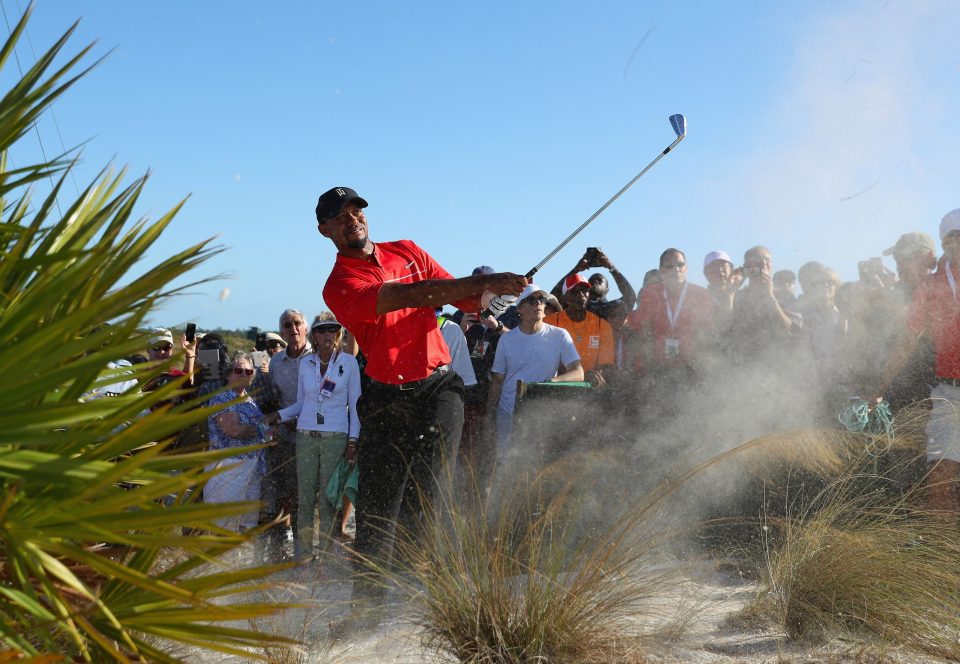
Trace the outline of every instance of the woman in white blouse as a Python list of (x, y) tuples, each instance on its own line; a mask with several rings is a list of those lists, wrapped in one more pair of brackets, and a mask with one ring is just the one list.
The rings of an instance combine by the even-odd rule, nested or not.
[(341, 458), (355, 459), (360, 426), (356, 405), (361, 392), (359, 367), (355, 357), (338, 350), (342, 327), (336, 320), (317, 319), (310, 328), (314, 351), (300, 359), (297, 401), (271, 416), (271, 423), (297, 420), (296, 451), (298, 486), (298, 526), (299, 536), (296, 546), (297, 557), (312, 556), (314, 551), (314, 510), (318, 512), (318, 524), (322, 549), (334, 533), (336, 512), (326, 499), (324, 492)]

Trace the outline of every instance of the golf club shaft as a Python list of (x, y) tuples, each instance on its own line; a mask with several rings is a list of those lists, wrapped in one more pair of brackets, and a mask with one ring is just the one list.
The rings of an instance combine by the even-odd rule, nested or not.
[(529, 280), (550, 260), (601, 214), (648, 171), (661, 159), (682, 141), (686, 134), (682, 134), (632, 179), (626, 184), (554, 249), (539, 263), (526, 273), (525, 277)]

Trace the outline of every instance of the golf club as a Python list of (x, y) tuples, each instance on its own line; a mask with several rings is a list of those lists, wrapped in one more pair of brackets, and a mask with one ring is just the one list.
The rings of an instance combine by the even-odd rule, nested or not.
[[(684, 139), (686, 134), (686, 120), (683, 114), (674, 114), (669, 117), (669, 121), (677, 137), (672, 143), (606, 202), (534, 267), (524, 275), (529, 282), (538, 271), (602, 213), (638, 180)], [(492, 299), (487, 307), (481, 314), (481, 318), (491, 315), (499, 315), (516, 300), (510, 296), (497, 296)]]

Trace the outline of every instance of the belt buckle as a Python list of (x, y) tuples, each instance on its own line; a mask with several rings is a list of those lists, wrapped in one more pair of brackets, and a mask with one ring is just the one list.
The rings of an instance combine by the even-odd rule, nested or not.
[(397, 387), (399, 391), (407, 391), (415, 389), (421, 381), (411, 381), (413, 382), (403, 384), (399, 384)]

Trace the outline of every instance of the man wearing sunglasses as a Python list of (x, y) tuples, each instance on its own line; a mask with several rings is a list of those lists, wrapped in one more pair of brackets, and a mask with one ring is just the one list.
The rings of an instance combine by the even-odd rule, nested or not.
[(510, 440), (512, 433), (518, 380), (526, 382), (542, 382), (583, 381), (584, 373), (580, 357), (569, 331), (544, 323), (548, 293), (531, 283), (518, 298), (520, 325), (501, 337), (494, 360), (488, 402), (488, 431), (496, 430), (497, 461), (498, 465), (510, 451)]
[[(365, 212), (368, 203), (349, 187), (334, 187), (320, 196), (316, 210), (319, 234), (332, 241), (337, 250), (336, 262), (323, 290), (324, 301), (343, 326), (352, 333), (367, 360), (365, 372), (371, 380), (357, 404), (362, 426), (358, 457), (360, 472), (355, 549), (381, 564), (389, 564), (393, 547), (392, 528), (399, 514), (408, 478), (419, 486), (413, 494), (428, 499), (432, 489), (433, 456), (441, 449), (458, 449), (463, 425), (463, 381), (449, 367), (451, 357), (437, 325), (434, 309), (449, 303), (471, 314), (481, 311), (480, 297), (486, 290), (498, 295), (516, 295), (522, 291), (526, 281), (521, 275), (498, 273), (455, 279), (425, 251), (410, 240), (374, 243), (369, 237)], [(363, 599), (381, 595), (384, 587), (375, 581), (354, 583), (354, 598)], [(335, 639), (363, 626), (353, 617), (330, 628)]]

